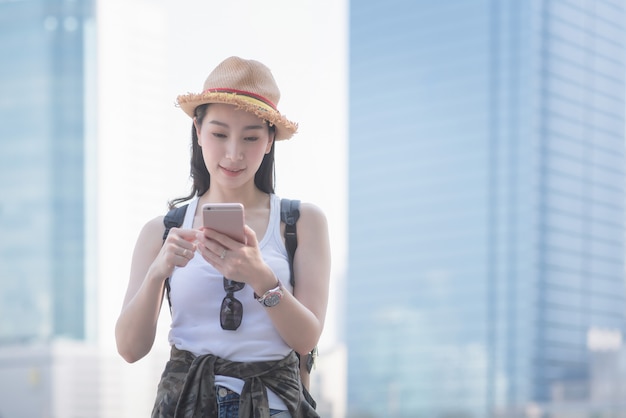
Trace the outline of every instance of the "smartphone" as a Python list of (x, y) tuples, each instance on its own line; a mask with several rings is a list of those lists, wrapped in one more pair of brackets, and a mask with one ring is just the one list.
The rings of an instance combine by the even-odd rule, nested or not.
[(202, 205), (203, 225), (206, 227), (227, 235), (233, 239), (243, 243), (245, 242), (244, 227), (244, 208), (242, 204), (238, 203), (210, 203)]

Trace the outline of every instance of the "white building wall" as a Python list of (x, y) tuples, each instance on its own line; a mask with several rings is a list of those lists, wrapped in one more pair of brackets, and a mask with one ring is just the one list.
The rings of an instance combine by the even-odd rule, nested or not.
[(58, 341), (53, 343), (26, 346), (22, 345), (6, 346), (0, 347), (0, 372), (4, 375), (0, 382), (0, 417), (5, 418), (100, 418), (99, 391), (100, 387), (99, 376), (100, 363), (98, 350), (95, 345), (69, 341)]

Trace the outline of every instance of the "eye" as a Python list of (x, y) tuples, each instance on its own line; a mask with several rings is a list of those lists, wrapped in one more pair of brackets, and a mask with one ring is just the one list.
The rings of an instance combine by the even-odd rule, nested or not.
[(218, 132), (213, 132), (212, 134), (215, 138), (222, 139), (226, 138), (227, 136), (225, 134)]
[(244, 140), (249, 142), (253, 142), (258, 140), (260, 138), (256, 137), (245, 137)]

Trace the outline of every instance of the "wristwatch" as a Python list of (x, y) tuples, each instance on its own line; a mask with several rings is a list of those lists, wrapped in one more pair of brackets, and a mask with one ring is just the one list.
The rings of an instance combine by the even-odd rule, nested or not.
[(265, 292), (262, 296), (255, 299), (264, 306), (267, 307), (272, 307), (277, 305), (281, 300), (283, 296), (283, 288), (279, 280), (276, 287)]

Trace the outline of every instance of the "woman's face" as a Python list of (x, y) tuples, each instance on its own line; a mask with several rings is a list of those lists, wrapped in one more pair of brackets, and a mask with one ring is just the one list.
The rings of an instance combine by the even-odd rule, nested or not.
[(204, 162), (211, 176), (211, 185), (219, 184), (229, 188), (241, 187), (249, 183), (254, 183), (254, 177), (263, 159), (264, 155), (270, 152), (274, 137), (270, 135), (267, 123), (253, 114), (239, 109), (232, 105), (224, 104), (210, 104), (202, 121), (194, 120), (198, 141), (201, 148)]

